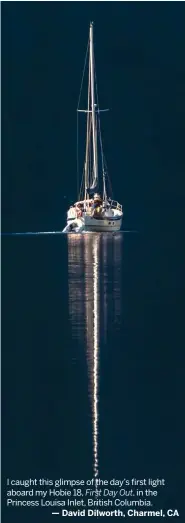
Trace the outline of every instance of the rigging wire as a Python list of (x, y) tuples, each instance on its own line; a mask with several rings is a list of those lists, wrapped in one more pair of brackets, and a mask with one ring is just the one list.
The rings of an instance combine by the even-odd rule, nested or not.
[(84, 65), (82, 77), (81, 83), (79, 96), (77, 108), (77, 160), (76, 158), (77, 164), (77, 200), (79, 196), (79, 154), (78, 150), (79, 146), (79, 140), (78, 123), (78, 112), (80, 104), (82, 88), (83, 86), (85, 72), (87, 60), (88, 53), (90, 41), (90, 38), (88, 41), (87, 48), (86, 52)]
[(89, 154), (90, 146), (91, 126), (91, 120), (89, 110), (90, 112), (90, 79), (91, 75), (90, 64), (89, 62), (89, 72), (88, 91), (88, 108), (87, 119), (86, 138), (86, 143), (85, 162), (85, 177), (84, 181), (85, 191), (84, 189), (85, 201), (87, 198), (87, 188), (89, 185), (89, 172), (90, 174), (89, 165)]
[(105, 174), (106, 175), (109, 186), (110, 195), (112, 199), (114, 198), (112, 186), (110, 178), (108, 172), (108, 170), (106, 160), (104, 155)]
[[(97, 124), (99, 136), (100, 149), (102, 169), (103, 173), (104, 183), (104, 196), (106, 196), (106, 177), (110, 187), (110, 191), (112, 194), (112, 188), (109, 176), (108, 174), (106, 161), (103, 149), (103, 145), (101, 129), (100, 116), (99, 102), (98, 95), (97, 78), (96, 74), (95, 59), (93, 55), (94, 68), (95, 78), (95, 88), (97, 107)], [(77, 197), (81, 199), (83, 187), (85, 191), (85, 184), (83, 180), (85, 173), (85, 168), (83, 171), (83, 176), (81, 181), (81, 185), (79, 188), (79, 177), (80, 179), (79, 172), (79, 127), (78, 116), (79, 118), (78, 112), (80, 104), (82, 91), (83, 86), (88, 54), (90, 43), (90, 38), (89, 38), (87, 46), (84, 65), (81, 83), (79, 96), (77, 108)], [(87, 129), (89, 129), (89, 133), (87, 130), (87, 134), (89, 134), (89, 138), (87, 135), (87, 146), (89, 149), (89, 153), (91, 153), (90, 142), (90, 130), (92, 123), (88, 122)], [(91, 171), (91, 167), (86, 165), (87, 170)], [(89, 113), (88, 114), (88, 118), (90, 118)], [(90, 156), (89, 161), (91, 164)]]
[[(96, 95), (98, 110), (98, 123), (99, 131), (100, 145), (101, 157), (103, 176), (105, 180), (105, 175), (106, 173), (108, 177), (107, 169), (104, 152), (103, 151), (103, 146), (101, 129), (100, 118), (100, 113), (99, 104), (98, 93), (97, 80), (95, 63), (95, 59), (94, 60), (95, 81), (95, 85)], [(104, 187), (104, 191), (106, 191), (106, 187)], [(104, 195), (106, 198), (106, 193)]]
[[(109, 184), (110, 191), (110, 195), (113, 199), (113, 193), (111, 181), (109, 176), (108, 171), (107, 164), (105, 156), (103, 149), (103, 143), (101, 130), (100, 115), (100, 111), (98, 110), (98, 122), (99, 130), (100, 142), (101, 156), (102, 166), (103, 176), (108, 179), (107, 180)], [(96, 88), (96, 92), (98, 109), (99, 109), (98, 93), (97, 88), (96, 70), (95, 70)]]

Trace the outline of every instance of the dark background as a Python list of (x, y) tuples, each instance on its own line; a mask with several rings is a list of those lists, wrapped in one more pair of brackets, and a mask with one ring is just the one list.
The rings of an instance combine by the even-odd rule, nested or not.
[[(183, 216), (184, 192), (185, 90), (185, 11), (184, 4), (179, 2), (82, 2), (15, 2), (2, 3), (2, 227), (4, 231), (54, 230), (63, 228), (64, 215), (68, 201), (63, 200), (65, 195), (70, 201), (76, 198), (76, 111), (88, 37), (89, 21), (94, 20), (95, 53), (100, 106), (111, 110), (102, 117), (102, 126), (106, 159), (115, 194), (124, 203), (126, 228), (164, 228), (176, 233)], [(83, 149), (80, 156), (82, 167)]]
[[(153, 476), (165, 477), (168, 485), (163, 498), (163, 505), (179, 508), (182, 503), (183, 468), (184, 372), (184, 255), (185, 81), (185, 9), (183, 3), (168, 2), (118, 3), (7, 2), (2, 4), (2, 232), (61, 230), (65, 224), (65, 212), (70, 201), (76, 198), (76, 110), (87, 43), (90, 19), (94, 21), (96, 65), (100, 106), (112, 109), (102, 117), (104, 148), (115, 197), (125, 206), (124, 229), (137, 230), (137, 235), (124, 235), (121, 266), (122, 325), (116, 334), (110, 317), (106, 359), (102, 348), (103, 370), (101, 378), (100, 424), (100, 477)], [(68, 259), (67, 238), (60, 237), (2, 238), (2, 412), (4, 424), (3, 433), (3, 477), (73, 476), (90, 477), (92, 463), (91, 421), (88, 412), (86, 364), (83, 358), (84, 347), (76, 344), (72, 337), (68, 311)], [(35, 521), (35, 511), (6, 511), (4, 522)], [(107, 270), (111, 293), (111, 260)], [(83, 146), (79, 156), (83, 162)], [(75, 355), (76, 367), (72, 364)], [(46, 522), (45, 511), (42, 516)]]

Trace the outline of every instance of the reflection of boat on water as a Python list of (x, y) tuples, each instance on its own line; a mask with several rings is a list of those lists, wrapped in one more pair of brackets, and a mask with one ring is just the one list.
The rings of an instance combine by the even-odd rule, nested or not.
[[(110, 197), (111, 190), (109, 186), (110, 184), (106, 167), (103, 149), (100, 122), (100, 114), (101, 110), (99, 108), (94, 56), (93, 33), (93, 23), (90, 23), (90, 29), (88, 46), (89, 56), (89, 75), (88, 98), (88, 106), (86, 110), (80, 109), (78, 104), (77, 116), (79, 112), (87, 113), (86, 145), (85, 160), (80, 192), (78, 195), (78, 201), (69, 208), (67, 215), (67, 224), (63, 232), (79, 232), (84, 230), (94, 232), (112, 232), (120, 230), (123, 216), (122, 205)], [(82, 84), (83, 84), (84, 75), (83, 73)]]
[(84, 248), (86, 274), (85, 275), (85, 297), (86, 313), (85, 315), (86, 323), (85, 327), (86, 335), (87, 359), (89, 379), (89, 389), (93, 418), (93, 446), (94, 464), (93, 468), (94, 472), (94, 477), (98, 477), (98, 396), (99, 398), (98, 389), (99, 357), (100, 339), (100, 283), (99, 279), (100, 265), (99, 255), (100, 245), (100, 236), (96, 234), (93, 240), (88, 235), (85, 244), (85, 250)]
[(91, 407), (92, 422), (93, 456), (93, 469), (94, 477), (97, 478), (99, 474), (99, 461), (98, 444), (99, 422), (99, 399), (100, 347), (104, 347), (108, 329), (108, 322), (109, 314), (114, 316), (114, 323), (119, 322), (121, 309), (120, 299), (121, 273), (121, 252), (123, 235), (119, 233), (115, 235), (103, 234), (95, 234), (86, 235), (76, 234), (68, 235), (68, 270), (69, 292), (69, 311), (73, 337), (86, 347), (86, 352), (89, 389), (89, 395)]

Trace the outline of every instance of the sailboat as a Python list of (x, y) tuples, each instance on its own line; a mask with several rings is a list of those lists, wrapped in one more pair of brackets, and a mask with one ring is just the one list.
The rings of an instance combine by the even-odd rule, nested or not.
[(107, 171), (102, 142), (100, 122), (100, 113), (108, 110), (106, 109), (100, 111), (99, 107), (97, 86), (94, 53), (93, 30), (93, 21), (90, 24), (89, 38), (84, 69), (85, 70), (88, 53), (89, 55), (88, 92), (88, 98), (87, 109), (79, 109), (80, 103), (80, 98), (77, 110), (77, 123), (79, 113), (85, 113), (87, 118), (86, 133), (86, 138), (85, 159), (82, 179), (81, 184), (81, 188), (78, 194), (78, 200), (67, 210), (67, 224), (63, 232), (115, 232), (120, 230), (122, 224), (123, 214), (122, 205), (117, 201), (113, 199), (108, 191), (108, 181), (110, 182)]

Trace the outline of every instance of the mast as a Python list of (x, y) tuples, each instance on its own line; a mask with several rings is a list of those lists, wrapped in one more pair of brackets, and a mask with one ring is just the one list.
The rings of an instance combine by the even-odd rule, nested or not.
[[(98, 191), (98, 150), (97, 139), (99, 135), (101, 153), (101, 158), (103, 178), (103, 199), (107, 200), (106, 187), (106, 182), (104, 164), (102, 141), (100, 125), (100, 112), (105, 112), (109, 110), (107, 109), (100, 110), (99, 107), (95, 66), (94, 55), (93, 30), (93, 22), (90, 23), (89, 38), (84, 67), (77, 112), (87, 113), (86, 141), (85, 162), (83, 174), (84, 176), (83, 180), (85, 185), (84, 190), (84, 200), (89, 201), (89, 196)], [(87, 56), (89, 51), (89, 69), (88, 92), (88, 97), (87, 110), (79, 109), (82, 88)], [(92, 154), (92, 166), (91, 163), (91, 152)]]
[(85, 198), (84, 196), (85, 201), (90, 198), (89, 197), (87, 192), (87, 188), (89, 185), (89, 151), (90, 131), (91, 124), (90, 111), (90, 76), (91, 72), (90, 67), (90, 60), (89, 63), (89, 74), (88, 93), (88, 101), (87, 120), (86, 140), (86, 145), (85, 164)]
[(91, 22), (90, 25), (90, 61), (91, 91), (91, 101), (92, 121), (92, 126), (93, 146), (93, 164), (94, 178), (97, 179), (98, 177), (98, 172), (97, 151), (97, 144), (96, 127), (95, 106), (94, 82), (94, 59), (93, 38), (93, 22)]

